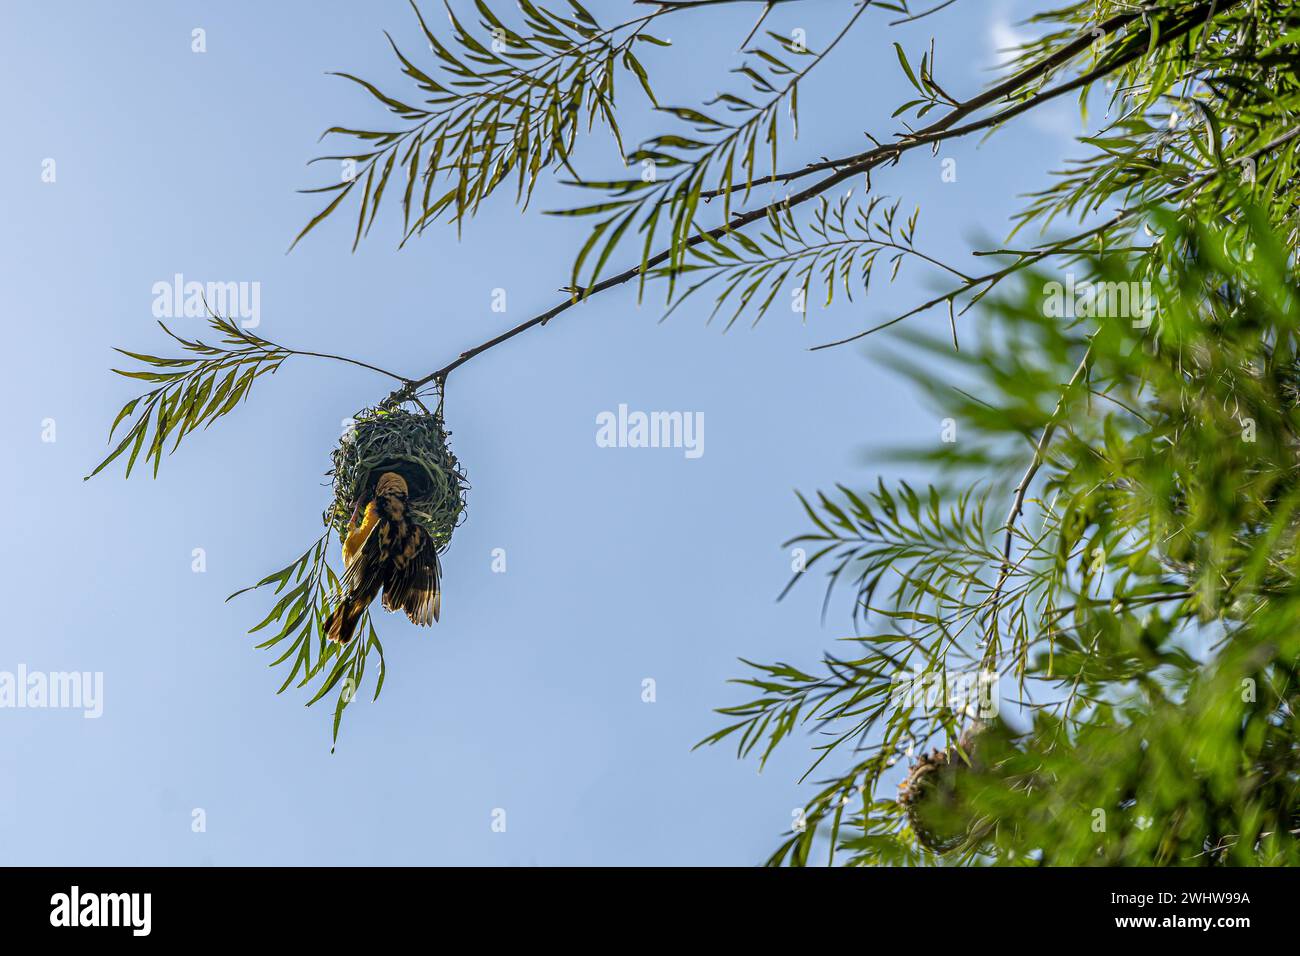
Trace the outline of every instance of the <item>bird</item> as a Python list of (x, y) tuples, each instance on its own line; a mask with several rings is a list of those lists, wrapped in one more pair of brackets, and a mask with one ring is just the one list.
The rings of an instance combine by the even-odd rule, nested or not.
[(397, 472), (382, 472), (376, 484), (373, 498), (366, 504), (361, 522), (348, 536), (343, 545), (345, 572), (340, 584), (340, 601), (325, 620), (325, 633), (328, 640), (345, 645), (351, 641), (362, 615), (382, 589), (382, 605), (387, 612), (402, 610), (414, 624), (428, 626), (439, 619), (441, 570), (436, 546), (428, 531), (407, 517), (408, 487), (406, 480)]

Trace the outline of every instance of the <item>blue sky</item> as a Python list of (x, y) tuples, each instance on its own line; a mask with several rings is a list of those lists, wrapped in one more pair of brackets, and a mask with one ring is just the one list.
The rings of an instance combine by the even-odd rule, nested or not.
[[(804, 528), (794, 491), (901, 475), (870, 449), (938, 439), (942, 415), (858, 347), (811, 353), (806, 347), (855, 331), (932, 292), (931, 277), (908, 268), (869, 297), (801, 317), (777, 308), (755, 328), (706, 326), (707, 302), (687, 304), (662, 325), (653, 296), (638, 309), (633, 288), (612, 291), (474, 360), (452, 376), (445, 413), (472, 485), (468, 518), (445, 557), (442, 623), (427, 631), (381, 615), (389, 672), (381, 700), (349, 708), (336, 754), (329, 753), (330, 709), (287, 691), (245, 632), (267, 607), (259, 596), (223, 604), (224, 596), (288, 562), (314, 540), (329, 495), (322, 476), (345, 417), (387, 393), (388, 382), (360, 369), (296, 358), (257, 388), (250, 402), (165, 460), (157, 481), (111, 470), (83, 483), (133, 382), (111, 375), (113, 345), (147, 352), (166, 348), (152, 316), (153, 284), (173, 278), (260, 283), (261, 335), (300, 348), (341, 353), (416, 376), (556, 302), (586, 225), (540, 214), (575, 202), (572, 192), (546, 184), (525, 216), (501, 194), (463, 232), (437, 227), (399, 252), (390, 218), (352, 255), (348, 221), (326, 223), (286, 257), (284, 249), (318, 204), (294, 190), (323, 182), (306, 164), (324, 127), (375, 119), (366, 95), (325, 72), (342, 69), (402, 89), (382, 31), (418, 51), (417, 27), (406, 3), (50, 3), (6, 4), (0, 47), (9, 147), (0, 156), (0, 267), (8, 305), (3, 391), (9, 543), (0, 557), (7, 611), (0, 670), (103, 672), (103, 716), (91, 721), (70, 710), (0, 709), (0, 862), (19, 864), (751, 864), (763, 861), (808, 795), (796, 781), (809, 761), (806, 737), (786, 743), (761, 774), (727, 747), (691, 752), (691, 745), (720, 725), (711, 708), (738, 701), (739, 656), (810, 663), (849, 627), (843, 602), (820, 624), (821, 580), (809, 581), (778, 605), (791, 557), (779, 544)], [(870, 14), (801, 91), (801, 130), (786, 165), (861, 150), (867, 128), (883, 137), (899, 128), (888, 116), (908, 96), (890, 42), (918, 51), (936, 30), (944, 86), (968, 95), (986, 82), (1020, 5), (967, 1), (911, 28), (887, 29), (885, 13)], [(878, 173), (876, 191), (922, 205), (919, 237), (931, 252), (958, 256), (972, 238), (1004, 235), (1008, 213), (1068, 148), (1069, 105), (1045, 119)], [(671, 20), (673, 48), (645, 55), (661, 101), (691, 104), (726, 80), (754, 12), (746, 6)], [(596, 416), (619, 407), (703, 413), (706, 452), (597, 447)], [(837, 28), (836, 4), (805, 4), (778, 24), (804, 28), (814, 49)], [(659, 129), (632, 84), (624, 86), (630, 140)], [(582, 151), (592, 172), (613, 172), (614, 149), (598, 135)], [(957, 159), (957, 182), (941, 181), (941, 159)], [(492, 573), (495, 548), (506, 549), (507, 573)], [(507, 290), (507, 313), (490, 309), (496, 288)], [(193, 29), (205, 30), (207, 52), (191, 52)], [(657, 701), (642, 702), (643, 679), (656, 681)], [(206, 572), (192, 571), (194, 548), (204, 549)], [(506, 832), (492, 830), (495, 809), (506, 810)], [(941, 331), (944, 314), (917, 321)], [(612, 22), (614, 3), (591, 6)]]

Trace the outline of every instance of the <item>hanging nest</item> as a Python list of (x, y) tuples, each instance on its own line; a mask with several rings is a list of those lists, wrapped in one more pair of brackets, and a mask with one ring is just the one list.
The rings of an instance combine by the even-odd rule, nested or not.
[[(898, 803), (905, 808), (912, 829), (921, 845), (936, 853), (945, 853), (964, 843), (970, 831), (969, 814), (962, 804), (960, 790), (963, 776), (971, 772), (971, 765), (965, 761), (956, 745), (943, 750), (935, 750), (918, 758), (899, 787)], [(970, 728), (960, 737), (960, 749), (976, 764), (975, 749), (979, 728)]]
[(366, 505), (373, 498), (378, 477), (385, 472), (396, 472), (406, 480), (409, 491), (406, 514), (430, 535), (439, 552), (445, 551), (465, 514), (468, 485), (463, 470), (449, 446), (450, 433), (445, 429), (441, 413), (413, 412), (401, 406), (381, 406), (356, 413), (354, 426), (342, 439), (332, 455), (333, 502), (325, 514), (325, 521), (344, 541)]

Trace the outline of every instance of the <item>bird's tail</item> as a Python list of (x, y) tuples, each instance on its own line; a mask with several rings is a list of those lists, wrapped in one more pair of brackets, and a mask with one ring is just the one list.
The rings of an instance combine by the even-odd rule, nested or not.
[(358, 623), (367, 605), (352, 597), (345, 597), (326, 619), (325, 626), (326, 637), (329, 641), (345, 645), (351, 641)]

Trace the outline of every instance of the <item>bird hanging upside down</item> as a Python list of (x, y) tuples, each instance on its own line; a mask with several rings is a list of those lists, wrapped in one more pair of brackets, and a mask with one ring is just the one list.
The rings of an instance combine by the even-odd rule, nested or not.
[(383, 588), (382, 606), (388, 611), (403, 610), (414, 624), (427, 626), (438, 620), (440, 612), (440, 566), (436, 546), (425, 529), (406, 517), (408, 488), (405, 478), (394, 472), (383, 472), (376, 485), (374, 498), (366, 505), (362, 521), (344, 543), (345, 573), (341, 583), (342, 599), (324, 623), (329, 641), (345, 644), (352, 640), (359, 618)]

